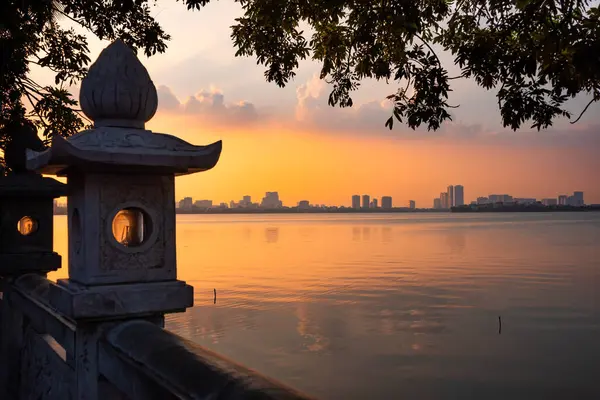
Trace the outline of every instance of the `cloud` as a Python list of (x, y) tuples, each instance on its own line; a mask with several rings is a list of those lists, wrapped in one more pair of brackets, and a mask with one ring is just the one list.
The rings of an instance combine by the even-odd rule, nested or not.
[[(571, 125), (565, 120), (558, 120), (553, 127), (540, 131), (530, 129), (526, 126), (516, 132), (501, 126), (497, 121), (500, 111), (488, 109), (486, 113), (493, 117), (485, 124), (485, 118), (481, 118), (481, 110), (474, 110), (468, 105), (452, 111), (452, 121), (445, 121), (437, 131), (428, 131), (425, 125), (413, 130), (401, 122), (395, 121), (394, 129), (390, 131), (384, 124), (392, 114), (392, 104), (385, 99), (378, 101), (368, 101), (349, 108), (330, 107), (326, 100), (332, 88), (323, 81), (316, 74), (296, 88), (295, 124), (306, 129), (333, 134), (365, 136), (375, 136), (408, 139), (436, 139), (457, 142), (476, 142), (499, 145), (540, 146), (575, 146), (580, 147), (600, 144), (600, 118), (590, 114), (588, 122)], [(472, 113), (478, 114), (475, 118)]]
[(453, 110), (453, 120), (444, 122), (438, 131), (427, 131), (426, 125), (413, 130), (401, 122), (395, 121), (394, 129), (390, 130), (383, 124), (392, 114), (392, 104), (384, 98), (376, 100), (364, 101), (349, 108), (330, 107), (327, 102), (331, 87), (315, 74), (295, 87), (295, 102), (280, 104), (277, 99), (271, 100), (274, 104), (258, 107), (252, 102), (245, 101), (231, 103), (220, 89), (214, 87), (202, 90), (181, 102), (169, 87), (165, 85), (158, 86), (159, 110), (176, 115), (208, 119), (214, 125), (226, 125), (249, 126), (258, 122), (270, 126), (269, 131), (278, 126), (289, 131), (307, 132), (348, 137), (374, 137), (395, 139), (435, 140), (457, 143), (477, 143), (497, 146), (542, 147), (573, 147), (596, 148), (600, 143), (600, 119), (593, 114), (586, 120), (572, 126), (566, 121), (558, 121), (554, 127), (540, 131), (524, 128), (516, 132), (501, 127), (495, 119), (485, 122), (485, 118), (475, 118), (472, 114), (480, 114), (480, 110), (474, 110), (469, 105)]
[(326, 86), (324, 81), (322, 80), (315, 74), (312, 78), (305, 83), (299, 86), (296, 90), (296, 94), (297, 102), (295, 111), (296, 119), (299, 121), (306, 121), (314, 115), (314, 111), (319, 109), (322, 106), (321, 95)]
[(226, 103), (224, 94), (219, 90), (215, 88), (208, 90), (202, 90), (195, 95), (188, 97), (183, 103), (179, 100), (168, 86), (162, 85), (157, 88), (159, 103), (159, 110), (163, 110), (170, 113), (193, 116), (200, 116), (210, 118), (217, 122), (226, 123), (251, 123), (259, 118), (255, 105), (246, 101), (230, 104)]

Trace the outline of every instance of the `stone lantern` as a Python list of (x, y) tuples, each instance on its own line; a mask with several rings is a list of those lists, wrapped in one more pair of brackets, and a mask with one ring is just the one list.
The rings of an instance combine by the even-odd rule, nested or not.
[(93, 122), (93, 127), (69, 138), (55, 137), (50, 147), (42, 152), (28, 151), (26, 168), (44, 173), (68, 177), (69, 279), (57, 282), (66, 291), (59, 296), (58, 308), (75, 318), (103, 317), (141, 313), (158, 313), (185, 309), (193, 304), (192, 288), (177, 279), (176, 266), (174, 176), (209, 170), (219, 161), (222, 146), (221, 141), (205, 146), (194, 146), (172, 135), (157, 133), (145, 129), (145, 123), (151, 119), (157, 110), (158, 102), (156, 89), (147, 71), (134, 54), (120, 39), (103, 50), (81, 83), (80, 102), (83, 111)]
[(11, 276), (31, 272), (37, 272), (46, 273), (61, 268), (61, 257), (53, 251), (53, 211), (54, 199), (66, 195), (66, 185), (50, 178), (45, 178), (37, 174), (12, 174), (5, 177), (0, 177), (0, 276)]

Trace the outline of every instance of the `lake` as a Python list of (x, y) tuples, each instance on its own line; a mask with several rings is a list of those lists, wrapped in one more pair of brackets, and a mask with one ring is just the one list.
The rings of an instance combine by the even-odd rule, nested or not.
[[(231, 358), (321, 399), (600, 399), (600, 213), (393, 214), (177, 215), (178, 275), (195, 288), (195, 308), (167, 316), (167, 328)], [(66, 216), (56, 216), (55, 247), (63, 256), (64, 268), (49, 277), (66, 278)], [(214, 305), (213, 289), (218, 294)]]

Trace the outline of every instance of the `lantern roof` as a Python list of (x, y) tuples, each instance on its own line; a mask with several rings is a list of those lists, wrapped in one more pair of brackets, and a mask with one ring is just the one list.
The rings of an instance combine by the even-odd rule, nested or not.
[(219, 159), (222, 148), (221, 140), (205, 146), (196, 146), (172, 135), (153, 132), (144, 128), (146, 124), (154, 115), (158, 106), (157, 91), (147, 71), (135, 54), (123, 41), (117, 40), (104, 49), (90, 68), (81, 85), (80, 100), (82, 111), (93, 123), (93, 128), (81, 132), (67, 139), (59, 136), (53, 137), (50, 147), (42, 152), (27, 150), (27, 169), (49, 174), (63, 174), (72, 169), (81, 169), (95, 171), (172, 173), (179, 175), (203, 171), (213, 168)]

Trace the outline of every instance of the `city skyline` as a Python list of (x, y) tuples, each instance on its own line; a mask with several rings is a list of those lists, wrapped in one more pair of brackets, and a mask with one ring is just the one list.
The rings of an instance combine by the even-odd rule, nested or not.
[[(176, 201), (177, 208), (210, 208), (214, 207), (227, 208), (259, 208), (268, 209), (286, 207), (308, 208), (313, 207), (340, 207), (358, 209), (368, 209), (375, 208), (388, 209), (397, 208), (420, 209), (448, 209), (454, 206), (495, 203), (515, 203), (526, 204), (539, 202), (545, 205), (567, 205), (578, 206), (596, 204), (592, 202), (585, 202), (584, 191), (575, 191), (570, 195), (564, 193), (551, 197), (536, 198), (530, 197), (519, 197), (507, 194), (490, 194), (486, 196), (478, 196), (469, 201), (464, 200), (464, 185), (449, 185), (446, 192), (441, 192), (439, 197), (434, 198), (433, 204), (417, 206), (417, 202), (411, 199), (407, 200), (394, 200), (393, 196), (372, 196), (368, 194), (355, 194), (350, 196), (350, 202), (338, 204), (328, 204), (320, 202), (313, 202), (305, 198), (294, 203), (286, 204), (280, 198), (279, 191), (266, 192), (261, 202), (252, 202), (252, 195), (243, 195), (239, 201), (231, 200), (227, 202), (215, 202), (209, 199), (194, 199), (188, 196)], [(449, 193), (453, 194), (451, 201)]]

